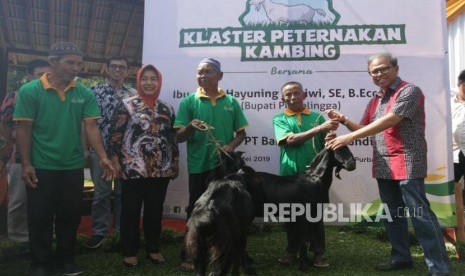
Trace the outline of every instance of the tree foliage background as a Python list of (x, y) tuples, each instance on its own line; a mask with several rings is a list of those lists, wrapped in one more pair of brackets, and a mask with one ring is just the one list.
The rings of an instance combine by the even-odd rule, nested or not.
[(8, 68), (7, 75), (7, 92), (13, 92), (19, 89), (19, 87), (25, 83), (27, 82), (26, 78), (27, 72), (26, 68), (22, 68), (9, 66)]

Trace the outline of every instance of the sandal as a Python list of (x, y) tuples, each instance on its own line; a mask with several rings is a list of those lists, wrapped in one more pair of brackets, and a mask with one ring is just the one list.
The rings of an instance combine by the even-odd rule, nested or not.
[(185, 261), (181, 263), (179, 267), (180, 271), (185, 272), (191, 273), (189, 272), (194, 272), (194, 266), (191, 262)]
[(129, 268), (134, 269), (138, 267), (138, 262), (136, 257), (124, 257), (123, 259), (123, 263), (125, 267)]
[(149, 253), (147, 257), (152, 263), (159, 264), (164, 264), (165, 262), (165, 258), (159, 253)]
[(285, 253), (282, 257), (278, 259), (278, 262), (283, 265), (289, 265), (293, 264), (296, 258), (295, 255), (289, 253)]

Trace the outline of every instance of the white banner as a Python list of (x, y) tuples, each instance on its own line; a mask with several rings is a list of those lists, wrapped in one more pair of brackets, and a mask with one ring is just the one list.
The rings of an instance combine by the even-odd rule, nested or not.
[[(307, 93), (306, 105), (313, 110), (321, 112), (327, 109), (338, 109), (354, 121), (359, 121), (368, 101), (377, 89), (367, 73), (367, 57), (375, 52), (390, 51), (399, 57), (400, 77), (421, 87), (426, 97), (426, 128), (428, 147), (428, 174), (426, 189), (433, 208), (443, 225), (455, 224), (451, 149), (450, 138), (448, 77), (445, 10), (445, 1), (403, 0), (374, 1), (370, 0), (242, 0), (228, 1), (206, 0), (145, 0), (143, 63), (153, 63), (164, 75), (161, 98), (169, 102), (177, 110), (181, 99), (197, 89), (196, 70), (199, 61), (208, 56), (220, 61), (225, 74), (219, 86), (237, 98), (249, 122), (246, 142), (238, 149), (244, 151), (246, 162), (258, 171), (278, 173), (279, 163), (279, 149), (274, 138), (272, 117), (284, 109), (279, 89), (284, 83), (292, 80), (301, 82)], [(349, 146), (358, 160), (356, 172), (341, 171), (342, 180), (335, 179), (330, 194), (331, 203), (358, 204), (374, 203), (368, 213), (375, 214), (379, 198), (376, 182), (371, 175), (372, 149), (368, 137)], [(170, 185), (165, 204), (166, 216), (184, 217), (188, 196), (188, 188), (185, 144), (181, 144), (181, 175)], [(336, 133), (343, 134), (348, 130), (342, 125)], [(345, 213), (353, 212), (352, 208), (346, 208)]]

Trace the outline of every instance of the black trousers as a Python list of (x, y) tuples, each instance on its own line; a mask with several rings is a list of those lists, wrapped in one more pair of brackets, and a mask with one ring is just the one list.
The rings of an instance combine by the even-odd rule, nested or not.
[[(186, 209), (187, 216), (187, 220), (189, 219), (193, 210), (196, 201), (205, 191), (207, 189), (208, 183), (206, 183), (208, 177), (212, 170), (206, 172), (191, 174), (189, 174), (189, 196), (188, 205)], [(180, 256), (183, 262), (188, 259), (186, 253), (184, 246), (183, 245)]]
[[(302, 244), (302, 240), (305, 240), (310, 243), (310, 250), (316, 255), (321, 255), (325, 253), (326, 249), (325, 232), (325, 228), (323, 218), (323, 214), (318, 214), (318, 209), (316, 203), (314, 206), (313, 203), (310, 210), (310, 214), (313, 219), (321, 215), (321, 219), (316, 222), (310, 222), (303, 216), (298, 217), (297, 220), (299, 222), (293, 222), (286, 224), (288, 246), (287, 244), (287, 252), (293, 254), (298, 253)], [(321, 197), (326, 199), (328, 192), (327, 190), (323, 190), (318, 194), (322, 195)], [(323, 204), (324, 200), (317, 203), (318, 204)]]
[(459, 155), (459, 163), (454, 163), (454, 181), (457, 182), (465, 175), (465, 157), (464, 155), (460, 150)]
[(294, 223), (290, 223), (286, 224), (286, 228), (287, 238), (288, 243), (286, 251), (291, 254), (297, 254), (302, 246), (302, 240), (307, 240), (310, 244), (310, 250), (316, 255), (321, 255), (325, 253), (325, 228), (323, 220), (316, 222), (306, 222), (303, 228), (302, 224)]
[(208, 183), (206, 183), (206, 181), (211, 171), (207, 171), (205, 172), (193, 174), (189, 174), (189, 198), (187, 210), (186, 209), (187, 215), (187, 219), (189, 219), (192, 211), (197, 200), (205, 191), (207, 189)]
[[(457, 182), (465, 175), (465, 157), (461, 150), (459, 153), (459, 163), (454, 163), (454, 181)], [(462, 193), (462, 197), (465, 203), (465, 190), (463, 190)]]
[(55, 225), (56, 245), (56, 262), (61, 264), (73, 261), (75, 254), (76, 235), (80, 223), (81, 215), (84, 180), (84, 174), (83, 169), (69, 170), (48, 170), (36, 169), (36, 174), (38, 179), (37, 188), (33, 189), (27, 186), (28, 208), (29, 240), (31, 256), (33, 261), (33, 265), (40, 266), (50, 266), (52, 258), (52, 248), (53, 228)]
[(140, 232), (139, 228), (141, 211), (143, 206), (143, 227), (146, 249), (147, 253), (159, 253), (159, 240), (161, 232), (161, 224), (163, 212), (163, 207), (170, 178), (141, 178), (139, 179), (122, 179), (121, 210), (121, 226), (120, 224), (122, 250), (123, 256), (128, 257), (136, 256), (140, 246)]

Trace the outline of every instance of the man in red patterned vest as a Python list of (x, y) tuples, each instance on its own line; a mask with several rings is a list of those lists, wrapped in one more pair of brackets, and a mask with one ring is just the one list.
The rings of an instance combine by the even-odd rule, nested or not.
[(379, 86), (380, 90), (369, 102), (363, 117), (359, 124), (355, 123), (339, 112), (333, 111), (328, 114), (333, 119), (337, 119), (352, 132), (338, 137), (328, 142), (328, 148), (336, 149), (361, 138), (372, 136), (374, 153), (373, 158), (373, 177), (377, 179), (381, 201), (387, 205), (391, 216), (391, 220), (385, 220), (384, 225), (392, 247), (390, 259), (386, 262), (378, 265), (377, 270), (386, 271), (412, 268), (412, 257), (409, 248), (408, 222), (405, 214), (405, 210), (410, 210), (410, 216), (416, 237), (424, 251), (425, 259), (430, 275), (450, 275), (450, 265), (440, 227), (436, 215), (431, 211), (424, 187), (424, 179), (427, 173), (427, 147), (425, 137), (425, 114), (424, 105), (425, 97), (419, 87), (401, 80), (398, 76), (399, 68), (396, 57), (389, 53), (382, 53), (371, 56), (368, 60), (368, 72), (374, 84)]

